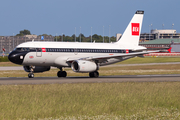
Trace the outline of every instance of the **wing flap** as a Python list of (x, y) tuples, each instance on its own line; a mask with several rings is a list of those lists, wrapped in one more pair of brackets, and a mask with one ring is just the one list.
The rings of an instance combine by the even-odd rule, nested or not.
[(160, 50), (156, 50), (158, 51), (149, 51), (137, 52), (125, 54), (114, 54), (116, 55), (112, 54), (101, 56), (94, 56), (79, 58), (69, 58), (68, 57), (67, 62), (71, 62), (75, 60), (95, 60), (104, 59), (115, 58), (119, 57), (132, 56), (143, 56), (141, 55), (146, 54), (160, 52)]
[(132, 56), (136, 56), (140, 55), (147, 54), (155, 52), (160, 52), (158, 51), (142, 51), (144, 52), (139, 52), (124, 54), (117, 54), (113, 55), (101, 56), (94, 56), (89, 59), (106, 59), (119, 57)]

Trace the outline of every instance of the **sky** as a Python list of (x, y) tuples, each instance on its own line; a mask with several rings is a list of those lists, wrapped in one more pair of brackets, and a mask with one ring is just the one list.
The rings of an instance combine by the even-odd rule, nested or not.
[(172, 29), (172, 24), (174, 24), (173, 29), (177, 29), (177, 33), (180, 33), (180, 0), (1, 0), (0, 15), (0, 36), (10, 36), (18, 34), (22, 30), (27, 29), (33, 34), (39, 35), (46, 34), (55, 36), (56, 35), (61, 35), (63, 34), (71, 36), (76, 33), (76, 35), (83, 34), (87, 37), (91, 35), (92, 30), (92, 35), (95, 34), (107, 36), (116, 36), (117, 33), (123, 33), (130, 21), (134, 14), (138, 10), (144, 10), (144, 16), (142, 28), (141, 33), (149, 33), (151, 29)]

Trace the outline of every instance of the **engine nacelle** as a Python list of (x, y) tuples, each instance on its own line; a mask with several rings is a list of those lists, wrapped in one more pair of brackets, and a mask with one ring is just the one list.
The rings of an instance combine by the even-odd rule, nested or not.
[(73, 61), (71, 65), (72, 70), (75, 72), (83, 72), (81, 73), (86, 72), (92, 72), (97, 70), (98, 68), (97, 64), (95, 62), (82, 60), (76, 60), (78, 61)]
[[(36, 73), (40, 72), (49, 71), (50, 70), (50, 66), (33, 66), (34, 71), (32, 72)], [(23, 67), (26, 72), (30, 72), (30, 66), (23, 66)]]

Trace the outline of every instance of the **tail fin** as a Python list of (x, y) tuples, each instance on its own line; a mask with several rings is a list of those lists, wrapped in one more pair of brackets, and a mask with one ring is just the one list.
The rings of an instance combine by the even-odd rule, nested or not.
[(140, 36), (142, 23), (143, 19), (144, 11), (136, 11), (135, 15), (134, 15), (126, 29), (121, 38), (117, 43), (118, 44), (122, 45), (126, 44), (124, 45), (134, 46), (138, 46), (139, 42), (139, 38)]

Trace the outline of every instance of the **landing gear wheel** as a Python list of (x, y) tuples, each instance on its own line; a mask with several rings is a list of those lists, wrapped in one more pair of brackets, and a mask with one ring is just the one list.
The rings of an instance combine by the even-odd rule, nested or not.
[(62, 71), (58, 71), (57, 74), (58, 77), (62, 77), (61, 76)]
[(57, 76), (60, 77), (66, 77), (67, 76), (67, 72), (65, 71), (58, 71)]
[(94, 73), (94, 77), (97, 77), (95, 78), (99, 77), (99, 72), (95, 71)]
[(95, 78), (99, 77), (99, 72), (97, 71), (93, 71), (95, 72), (91, 72), (89, 73), (89, 77), (93, 78), (94, 76)]
[(66, 77), (67, 76), (67, 72), (66, 71), (62, 71), (61, 75), (62, 73), (62, 77)]
[(34, 74), (33, 73), (29, 73), (28, 76), (30, 78), (34, 78)]
[(29, 78), (34, 78), (34, 73), (33, 75), (34, 70), (34, 66), (29, 66), (30, 70), (29, 74), (28, 75)]
[(90, 76), (92, 79), (93, 75), (93, 72), (90, 72), (89, 74), (89, 78)]

